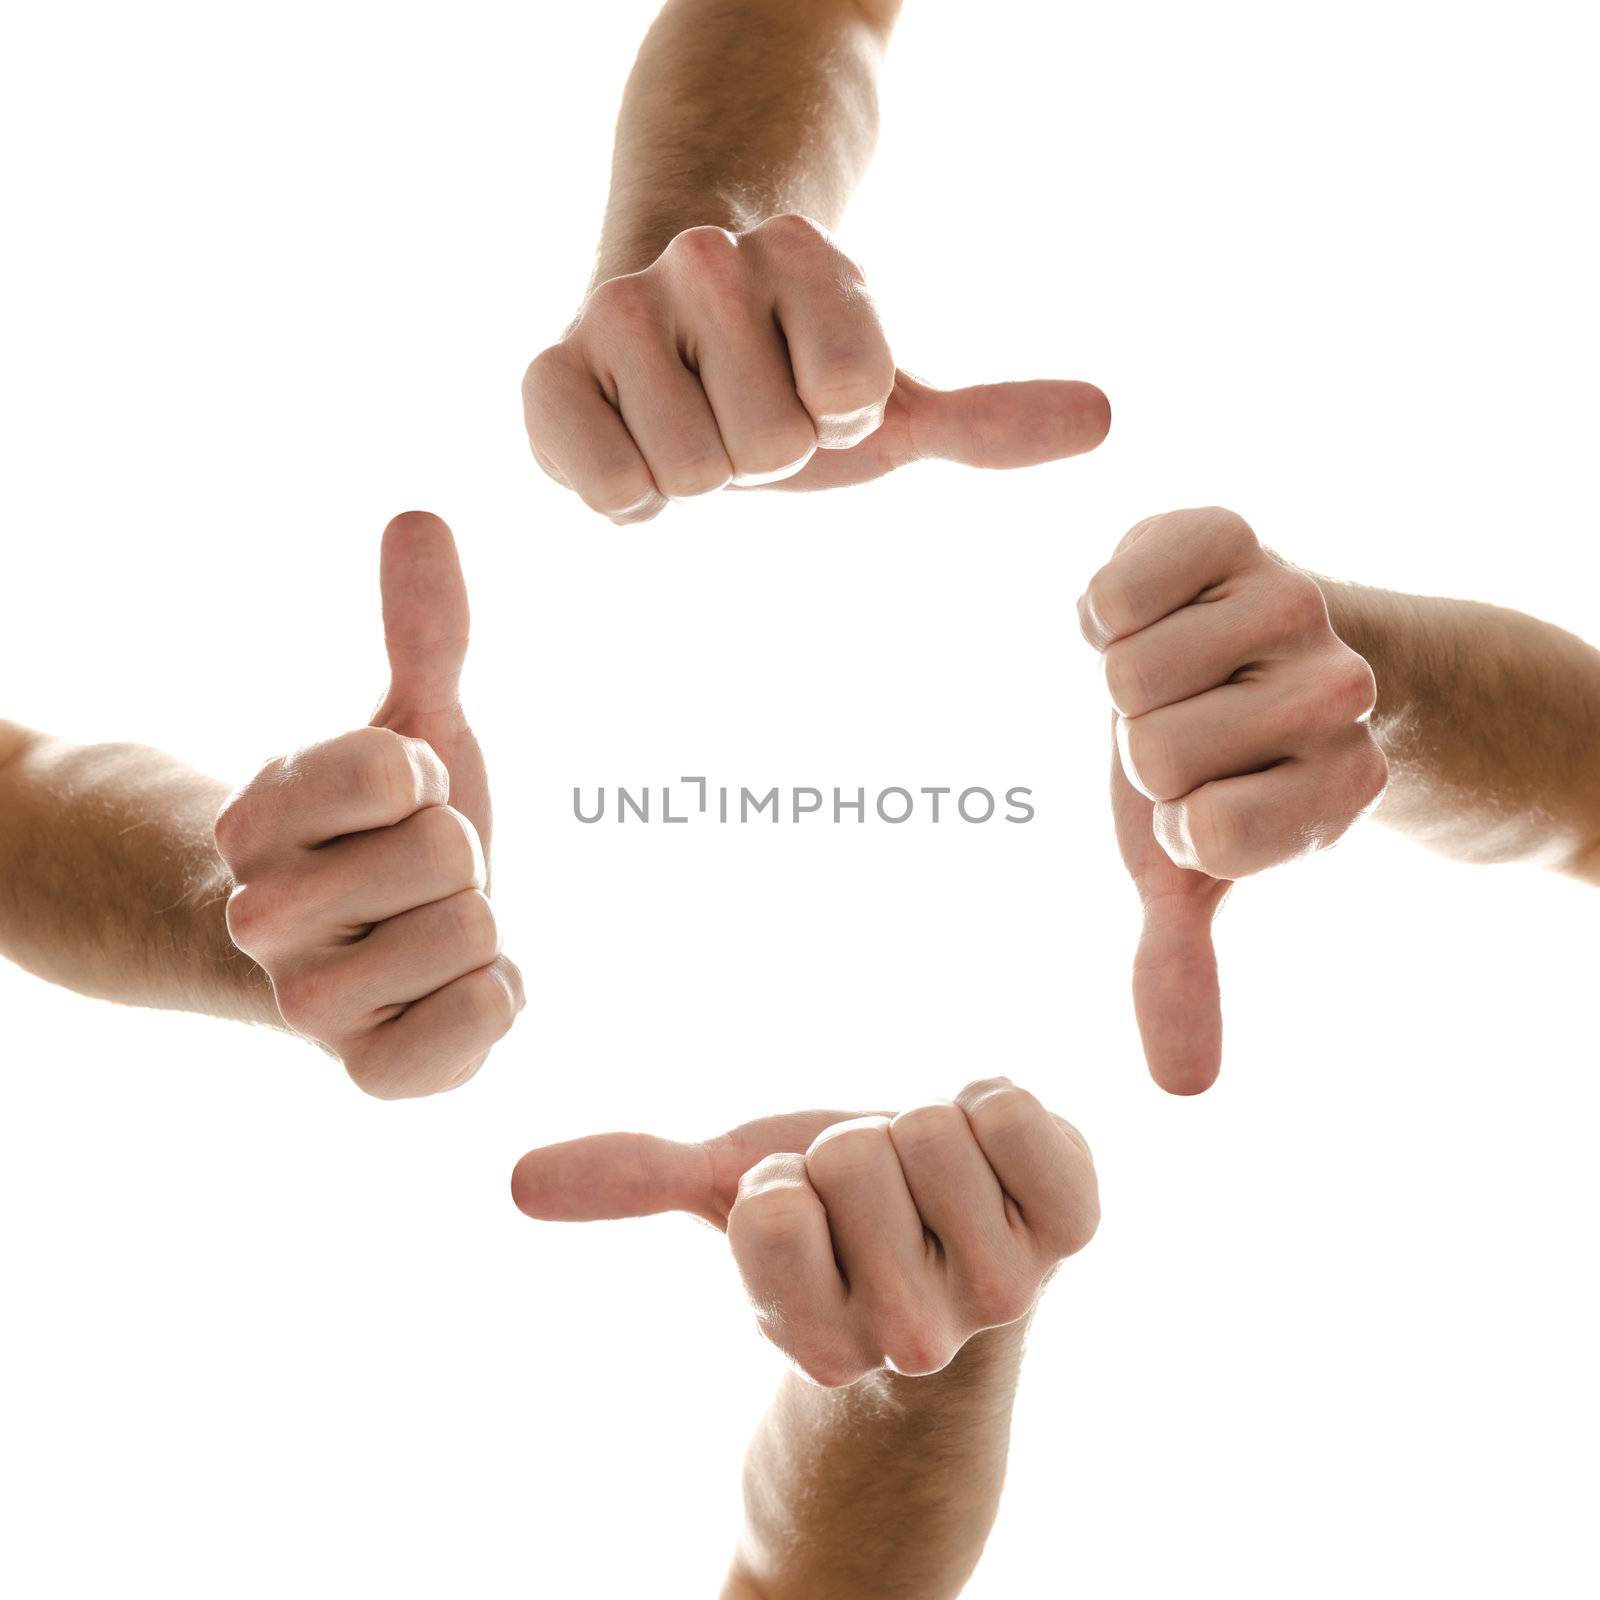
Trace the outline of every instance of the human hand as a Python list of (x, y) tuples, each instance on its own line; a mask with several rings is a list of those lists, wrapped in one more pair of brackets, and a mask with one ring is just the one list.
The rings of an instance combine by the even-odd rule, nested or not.
[(1222, 1022), (1211, 922), (1233, 881), (1334, 843), (1382, 797), (1387, 761), (1367, 725), (1377, 694), (1370, 666), (1335, 635), (1319, 585), (1263, 548), (1249, 526), (1231, 511), (1209, 508), (1158, 515), (1130, 530), (1078, 603), (1083, 634), (1101, 653), (1115, 713), (1112, 802), (1119, 849), (1144, 905), (1144, 925), (1134, 967), (1134, 1003), (1147, 1061), (1156, 1083), (1176, 1094), (1198, 1093), (1211, 1085), (1220, 1069)]
[(284, 1023), (337, 1055), (360, 1088), (383, 1099), (416, 1096), (455, 1087), (473, 1075), (524, 1004), (521, 974), (500, 952), (500, 937), (488, 898), (489, 795), (482, 753), (459, 705), (459, 679), (470, 635), (467, 594), (450, 529), (435, 516), (414, 511), (393, 519), (382, 537), (381, 588), (391, 683), (371, 725), (275, 759), (226, 801), (215, 822), (216, 844), (236, 883), (226, 907), (229, 935), (267, 972)]
[(811, 1111), (760, 1119), (698, 1145), (633, 1133), (602, 1134), (534, 1150), (518, 1162), (511, 1185), (518, 1208), (539, 1220), (580, 1221), (685, 1211), (725, 1230), (763, 1333), (810, 1379), (825, 1387), (843, 1387), (882, 1367), (917, 1376), (943, 1369), (975, 1333), (1026, 1317), (1057, 1263), (1090, 1241), (1100, 1216), (1094, 1166), (1083, 1138), (1026, 1092), (1002, 1078), (971, 1083), (951, 1102), (933, 1102), (893, 1116)]
[(1034, 381), (939, 391), (897, 370), (860, 272), (817, 223), (786, 214), (737, 235), (714, 226), (679, 233), (649, 268), (601, 282), (564, 338), (532, 361), (523, 383), (525, 421), (535, 457), (546, 473), (619, 525), (651, 519), (671, 500), (691, 498), (727, 487), (827, 488), (867, 482), (916, 459), (937, 458), (977, 467), (1010, 468), (1034, 465), (1094, 449), (1109, 429), (1109, 405), (1100, 390), (1080, 382)]

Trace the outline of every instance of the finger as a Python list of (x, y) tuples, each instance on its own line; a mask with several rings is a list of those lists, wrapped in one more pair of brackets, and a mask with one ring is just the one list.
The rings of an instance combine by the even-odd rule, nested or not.
[(1136, 1016), (1150, 1072), (1159, 1085), (1175, 1093), (1197, 1093), (1210, 1085), (1220, 1069), (1221, 1021), (1215, 957), (1210, 944), (1210, 922), (1231, 885), (1176, 865), (1155, 836), (1153, 804), (1129, 783), (1114, 743), (1111, 763), (1110, 794), (1119, 851), (1147, 912), (1134, 965), (1133, 992)]
[(1232, 576), (1260, 551), (1259, 541), (1241, 517), (1220, 508), (1175, 511), (1139, 524), (1126, 537), (1118, 554), (1095, 574), (1078, 603), (1081, 628), (1086, 639), (1099, 650), (1188, 605)]
[(531, 1215), (557, 1220), (594, 1220), (680, 1210), (724, 1227), (744, 1174), (771, 1153), (802, 1152), (823, 1129), (849, 1118), (848, 1112), (817, 1110), (784, 1114), (753, 1121), (706, 1141), (684, 1144), (635, 1133), (603, 1133), (527, 1153), (513, 1182), (519, 1206)]
[(1123, 717), (1135, 718), (1165, 706), (1174, 705), (1227, 683), (1238, 671), (1275, 659), (1288, 637), (1267, 625), (1246, 591), (1212, 603), (1187, 606), (1130, 635), (1112, 641), (1103, 652), (1103, 668), (1112, 704)]
[(1032, 1094), (1001, 1077), (969, 1083), (955, 1098), (955, 1104), (965, 1112), (978, 1145), (1005, 1193), (1016, 1203), (1023, 1223), (1055, 1257), (1070, 1255), (1083, 1246), (1094, 1233), (1099, 1217), (1097, 1179), (1085, 1145), (1072, 1137)]
[(526, 1000), (521, 975), (510, 960), (501, 956), (488, 965), (462, 977), (407, 1007), (405, 1011), (344, 1050), (344, 1060), (351, 1077), (364, 1091), (384, 1099), (414, 1097), (457, 1087), (474, 1073), (492, 1046), (507, 1033)]
[(1087, 452), (1102, 443), (1110, 428), (1110, 406), (1103, 392), (1084, 382), (1045, 380), (990, 384), (942, 392), (901, 373), (898, 384), (907, 401), (911, 439), (917, 455), (985, 469), (1013, 469), (1037, 465)]
[(623, 526), (657, 516), (666, 504), (638, 447), (592, 372), (559, 346), (545, 353), (532, 364), (523, 385), (525, 419), (536, 457), (547, 472), (578, 494), (585, 504)]
[(880, 427), (896, 376), (893, 360), (873, 303), (863, 287), (831, 273), (798, 274), (785, 279), (778, 288), (774, 311), (786, 342), (795, 393), (814, 424), (819, 448), (844, 451), (855, 446)]
[(703, 1144), (680, 1143), (645, 1134), (620, 1132), (589, 1136), (530, 1151), (517, 1163), (512, 1176), (512, 1196), (519, 1209), (533, 1218), (555, 1221), (587, 1221), (647, 1216), (669, 1211), (685, 1211), (722, 1225), (726, 1214), (715, 1209), (709, 1153)]
[(693, 498), (720, 490), (730, 482), (734, 471), (700, 380), (683, 363), (674, 344), (664, 341), (645, 340), (614, 353), (611, 363), (616, 376), (618, 409), (624, 425), (637, 445), (661, 494), (672, 500)]
[(802, 469), (818, 446), (817, 429), (799, 398), (787, 348), (770, 314), (746, 314), (741, 306), (736, 313), (720, 304), (706, 308), (704, 331), (696, 340), (695, 352), (700, 379), (733, 470), (732, 483), (745, 488), (777, 482)]
[(420, 714), (452, 708), (459, 700), (459, 681), (469, 641), (470, 613), (466, 587), (452, 533), (442, 520), (426, 512), (408, 512), (393, 519), (385, 530), (381, 545), (380, 580), (385, 638), (391, 676), (388, 702)]
[(1215, 1081), (1221, 1065), (1222, 1025), (1218, 971), (1211, 930), (1212, 922), (1229, 885), (1217, 883), (1213, 894), (1160, 896), (1145, 900), (1142, 930), (1134, 962), (1133, 993), (1136, 1019), (1149, 1071), (1159, 1086), (1176, 1095), (1201, 1093)]
[(1180, 799), (1155, 806), (1152, 824), (1157, 842), (1176, 865), (1220, 879), (1235, 880), (1332, 845), (1382, 798), (1388, 771), (1383, 753), (1365, 728), (1352, 728), (1347, 737), (1348, 753), (1337, 759), (1314, 761), (1292, 759), (1265, 771), (1204, 783)]
[(857, 1118), (824, 1130), (806, 1152), (806, 1173), (826, 1209), (834, 1244), (847, 1284), (874, 1296), (892, 1296), (927, 1275), (928, 1253), (924, 1226), (908, 1190), (888, 1129), (887, 1117)]
[(878, 1364), (861, 1346), (847, 1316), (847, 1291), (837, 1263), (828, 1213), (808, 1179), (806, 1158), (796, 1153), (778, 1153), (768, 1156), (745, 1174), (727, 1222), (730, 1246), (763, 1333), (811, 1378), (830, 1387), (854, 1382)]
[(1280, 761), (1297, 756), (1322, 756), (1363, 730), (1375, 690), (1371, 668), (1330, 636), (1327, 648), (1268, 666), (1260, 675), (1239, 679), (1184, 701), (1117, 722), (1118, 745), (1128, 779), (1154, 801), (1173, 801), (1210, 781), (1265, 770)]
[(407, 1005), (494, 961), (501, 951), (501, 937), (490, 902), (479, 889), (469, 889), (377, 922), (364, 939), (335, 953), (332, 964), (342, 1009), (349, 1021), (370, 1026), (393, 1019)]
[(889, 1132), (909, 1191), (920, 1217), (958, 1267), (974, 1265), (1001, 1255), (1011, 1246), (1004, 1191), (977, 1143), (966, 1113), (952, 1102), (936, 1102), (904, 1111), (891, 1120)]
[(391, 827), (423, 808), (443, 805), (449, 794), (449, 776), (442, 762), (425, 742), (376, 727), (359, 729), (301, 749), (274, 762), (226, 802), (215, 823), (217, 847), (238, 879), (246, 879), (273, 861), (289, 859), (344, 835)]
[(302, 861), (279, 891), (293, 908), (303, 936), (311, 940), (355, 937), (372, 924), (470, 889), (484, 888), (485, 866), (476, 831), (466, 818), (448, 806), (429, 806), (389, 828), (370, 831), (335, 841)]
[(1297, 752), (1308, 736), (1298, 695), (1280, 681), (1259, 680), (1225, 685), (1179, 704), (1163, 707), (1137, 718), (1120, 718), (1116, 735), (1128, 781), (1153, 801), (1173, 801), (1212, 780), (1263, 770)]

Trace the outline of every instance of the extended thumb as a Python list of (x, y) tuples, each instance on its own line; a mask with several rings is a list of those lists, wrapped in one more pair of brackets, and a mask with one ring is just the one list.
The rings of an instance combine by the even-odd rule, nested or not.
[(713, 1189), (709, 1156), (704, 1146), (680, 1143), (641, 1133), (609, 1133), (586, 1137), (530, 1151), (515, 1165), (511, 1186), (514, 1203), (531, 1218), (555, 1221), (584, 1221), (639, 1217), (677, 1210), (697, 1215), (720, 1226), (723, 1220)]
[(982, 468), (1010, 469), (1037, 465), (1090, 451), (1103, 441), (1110, 429), (1110, 405), (1105, 395), (1092, 384), (1074, 381), (1042, 380), (991, 384), (947, 391), (934, 389), (902, 374), (898, 382), (907, 403), (910, 436), (916, 455)]
[(455, 706), (471, 627), (466, 588), (451, 530), (441, 519), (427, 512), (413, 511), (395, 517), (385, 530), (382, 542), (380, 577), (385, 639), (392, 677), (387, 705), (425, 714)]
[(1222, 1027), (1219, 981), (1210, 925), (1223, 895), (1178, 893), (1146, 900), (1143, 927), (1134, 965), (1133, 994), (1137, 1021), (1150, 1073), (1159, 1086), (1173, 1094), (1192, 1095), (1208, 1089), (1220, 1072)]

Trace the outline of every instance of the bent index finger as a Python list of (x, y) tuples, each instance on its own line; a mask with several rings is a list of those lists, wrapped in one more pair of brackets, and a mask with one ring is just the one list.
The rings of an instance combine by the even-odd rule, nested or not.
[(216, 822), (216, 845), (237, 878), (244, 878), (269, 860), (320, 846), (343, 836), (395, 825), (424, 807), (444, 805), (449, 797), (449, 776), (441, 760), (425, 742), (383, 728), (367, 727), (300, 749), (273, 763), (226, 802)]
[(1249, 525), (1235, 513), (1217, 507), (1175, 511), (1146, 521), (1132, 528), (1109, 563), (1096, 572), (1078, 603), (1080, 623), (1085, 638), (1099, 651), (1177, 611), (1234, 574), (1261, 547)]

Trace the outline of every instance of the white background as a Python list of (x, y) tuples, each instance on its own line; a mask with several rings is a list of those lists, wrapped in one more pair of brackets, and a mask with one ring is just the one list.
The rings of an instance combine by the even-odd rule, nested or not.
[[(78, 738), (138, 738), (236, 782), (276, 751), (362, 721), (381, 690), (375, 541), (390, 513), (423, 504), (455, 524), (476, 596), (472, 709), (497, 778), (499, 900), (532, 997), (518, 1028), (471, 1086), (431, 1103), (369, 1102), (311, 1047), (215, 1021), (120, 1011), (1, 969), (4, 1589), (18, 1595), (711, 1596), (736, 1531), (738, 1461), (780, 1368), (750, 1326), (721, 1240), (682, 1218), (566, 1229), (523, 1220), (506, 1197), (509, 1167), (528, 1145), (619, 1125), (692, 1136), (795, 1105), (898, 1106), (1004, 1069), (1084, 1127), (1103, 1172), (1104, 1228), (1048, 1291), (1025, 1374), (1007, 1499), (972, 1597), (1583, 1595), (1595, 1587), (1595, 892), (1529, 871), (1455, 868), (1369, 826), (1330, 856), (1240, 887), (1222, 923), (1228, 1054), (1221, 1084), (1197, 1102), (1166, 1099), (1145, 1078), (1125, 991), (1136, 918), (1103, 810), (1106, 706), (1072, 601), (1128, 524), (1177, 504), (1231, 504), (1283, 553), (1326, 573), (1513, 604), (1600, 638), (1592, 62), (1574, 6), (909, 4), (885, 76), (881, 152), (840, 233), (868, 270), (902, 363), (933, 381), (1088, 376), (1113, 397), (1114, 434), (1097, 456), (1006, 478), (928, 466), (834, 497), (733, 494), (618, 533), (541, 478), (525, 451), (516, 384), (575, 309), (597, 234), (616, 102), (651, 3), (37, 7), (7, 24), (0, 105), (6, 147), (0, 712)], [(1031, 784), (1032, 826), (579, 827), (571, 785), (668, 783), (686, 772), (752, 785)]]

